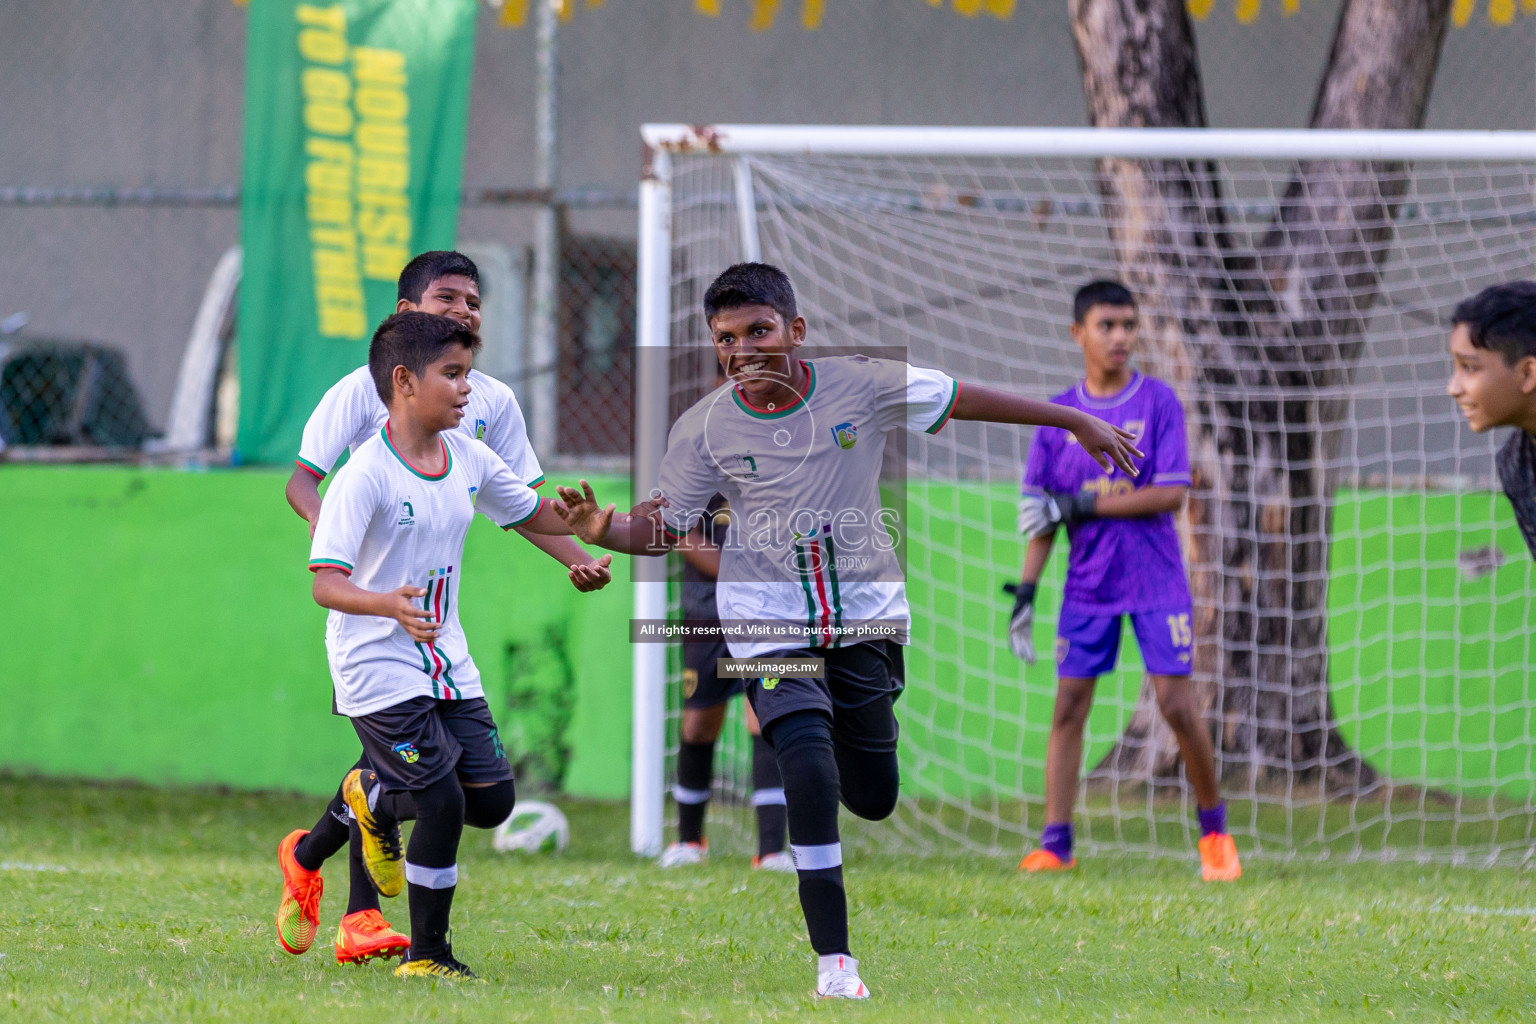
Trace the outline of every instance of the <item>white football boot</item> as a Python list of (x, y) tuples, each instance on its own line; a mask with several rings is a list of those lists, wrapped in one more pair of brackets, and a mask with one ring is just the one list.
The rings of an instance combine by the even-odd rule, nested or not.
[(755, 856), (752, 861), (752, 868), (756, 870), (792, 874), (797, 872), (791, 855), (786, 850), (759, 856)]
[(844, 953), (818, 957), (818, 979), (816, 993), (820, 998), (868, 999), (870, 994), (858, 973), (858, 961)]
[(677, 842), (668, 846), (658, 859), (658, 866), (662, 868), (693, 866), (701, 864), (707, 859), (707, 841), (699, 843), (689, 843)]

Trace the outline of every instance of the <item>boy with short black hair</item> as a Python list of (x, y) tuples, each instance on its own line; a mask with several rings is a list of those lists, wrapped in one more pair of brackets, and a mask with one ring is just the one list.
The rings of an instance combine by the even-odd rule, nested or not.
[[(376, 435), (389, 415), (366, 363), (330, 387), (306, 422), (295, 468), (284, 492), (288, 502), (313, 530), (321, 509), (319, 485), (341, 457)], [(318, 930), (322, 864), (349, 842), (348, 812), (339, 790), (312, 829), (291, 831), (279, 845), (279, 864), (283, 877), (283, 893), (275, 920), (280, 948), (295, 955), (307, 952)], [(477, 334), (481, 320), (478, 266), (464, 254), (454, 251), (428, 251), (415, 256), (398, 275), (396, 312), (420, 311), (453, 318)], [(519, 477), (538, 489), (545, 477), (529, 441), (523, 415), (511, 387), (472, 368), (467, 376), (473, 388), (460, 429), (489, 446)], [(338, 925), (333, 951), (339, 963), (352, 963), (404, 954), (410, 940), (382, 917), (376, 891), (368, 879), (359, 836), (351, 836), (349, 904)], [(519, 528), (520, 535), (567, 567), (589, 561), (589, 555), (568, 536), (550, 536)], [(360, 757), (355, 768), (370, 769), (367, 757)]]
[(1025, 856), (1019, 868), (1027, 873), (1075, 868), (1071, 820), (1082, 753), (1082, 735), (1098, 676), (1115, 668), (1124, 614), (1130, 616), (1163, 718), (1175, 734), (1198, 805), (1202, 875), (1206, 881), (1236, 880), (1242, 872), (1219, 790), (1211, 741), (1189, 689), (1193, 645), (1192, 602), (1173, 515), (1183, 504), (1191, 481), (1183, 409), (1170, 386), (1132, 369), (1138, 312), (1132, 293), (1116, 281), (1094, 281), (1076, 292), (1071, 336), (1084, 352), (1085, 380), (1052, 399), (1053, 404), (1092, 413), (1130, 432), (1147, 455), (1142, 474), (1134, 478), (1116, 474), (1082, 451), (1065, 431), (1045, 425), (1035, 431), (1024, 470), (1018, 527), (1029, 539), (1020, 583), (1008, 587), (1016, 596), (1008, 635), (1015, 654), (1031, 664), (1035, 661), (1031, 632), (1037, 586), (1059, 526), (1068, 529), (1070, 553), (1056, 642), (1058, 689), (1046, 757), (1046, 820), (1041, 847)]
[(723, 548), (716, 603), (724, 623), (749, 623), (729, 640), (735, 658), (824, 659), (825, 675), (754, 678), (747, 693), (776, 756), (786, 794), (790, 841), (809, 938), (817, 956), (817, 995), (860, 999), (869, 996), (850, 950), (838, 817), (839, 802), (866, 820), (882, 820), (894, 810), (898, 798), (897, 727), (893, 706), (904, 685), (902, 645), (908, 642), (910, 613), (879, 490), (887, 434), (901, 429), (936, 433), (952, 418), (1009, 423), (1048, 423), (1073, 430), (1089, 452), (1134, 474), (1129, 435), (1086, 413), (958, 382), (942, 372), (860, 355), (802, 361), (796, 352), (807, 334), (788, 276), (767, 264), (747, 263), (729, 267), (708, 287), (703, 304), (717, 358), (731, 381), (688, 409), (673, 425), (660, 471), (659, 494), (666, 504), (650, 514), (615, 515), (612, 506), (600, 510), (589, 486), (559, 489), (566, 517), (581, 540), (632, 554), (661, 554), (685, 536), (717, 492), (727, 497), (746, 537)]
[(1497, 453), (1496, 469), (1532, 557), (1536, 559), (1536, 281), (1514, 281), (1489, 287), (1459, 304), (1452, 314), (1453, 327), (1449, 342), (1454, 369), (1446, 391), (1456, 401), (1472, 430), (1482, 433), (1501, 425), (1516, 428)]
[[(365, 832), (365, 861), (376, 886), (388, 896), (408, 884), (412, 935), (409, 954), (395, 974), (474, 978), (450, 949), (448, 922), (457, 879), (456, 852), (464, 824), (492, 829), (511, 814), (515, 793), (510, 769), (459, 622), (458, 605), (464, 538), (476, 511), (509, 530), (521, 526), (556, 535), (568, 532), (564, 522), (490, 450), (458, 430), (472, 391), (467, 377), (479, 338), (458, 320), (408, 311), (384, 320), (370, 344), (369, 371), (390, 412), (384, 425), (335, 476), (320, 510), (310, 557), (315, 602), (331, 610), (325, 638), (338, 712), (351, 718), (373, 770), (354, 769), (343, 784), (348, 806)], [(571, 567), (570, 579), (580, 587), (607, 576), (608, 557)], [(414, 818), (417, 823), (403, 858), (397, 844), (397, 821)]]

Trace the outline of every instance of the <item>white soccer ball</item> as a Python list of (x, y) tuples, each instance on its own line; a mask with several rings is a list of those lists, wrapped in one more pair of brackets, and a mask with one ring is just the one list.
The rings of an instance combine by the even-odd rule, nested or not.
[(569, 844), (569, 823), (557, 806), (546, 802), (533, 801), (517, 805), (509, 818), (495, 829), (492, 842), (493, 848), (499, 852), (541, 853), (564, 850)]

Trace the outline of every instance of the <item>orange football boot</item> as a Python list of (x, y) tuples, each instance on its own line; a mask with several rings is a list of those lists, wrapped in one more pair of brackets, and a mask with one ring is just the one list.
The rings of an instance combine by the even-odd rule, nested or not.
[(1032, 851), (1023, 858), (1019, 866), (1019, 870), (1030, 873), (1071, 870), (1076, 868), (1077, 862), (1075, 856), (1064, 862), (1055, 854), (1048, 850), (1041, 848)]
[(378, 909), (368, 909), (344, 916), (341, 920), (334, 949), (338, 963), (361, 963), (371, 959), (404, 956), (411, 944), (408, 937), (392, 928)]
[(300, 829), (292, 832), (281, 841), (278, 852), (283, 878), (282, 896), (276, 918), (279, 945), (288, 953), (296, 955), (305, 953), (311, 946), (318, 931), (319, 917), (319, 904), (323, 891), (323, 879), (319, 871), (307, 871), (293, 857), (294, 847), (309, 831)]
[(1208, 882), (1221, 881), (1235, 881), (1241, 877), (1241, 867), (1234, 840), (1231, 835), (1224, 833), (1213, 833), (1200, 838), (1199, 847), (1203, 880)]

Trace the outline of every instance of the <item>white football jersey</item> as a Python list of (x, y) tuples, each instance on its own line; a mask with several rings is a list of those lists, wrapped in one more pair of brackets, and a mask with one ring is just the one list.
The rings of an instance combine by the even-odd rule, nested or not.
[[(354, 451), (379, 431), (388, 419), (388, 409), (380, 398), (367, 364), (349, 373), (327, 391), (305, 424), (297, 463), (322, 479), (329, 474), (344, 450)], [(536, 488), (544, 482), (544, 474), (529, 442), (525, 420), (512, 389), (496, 379), (471, 368), (468, 375), (471, 391), (460, 429), (482, 441), (501, 458), (519, 479)]]
[[(733, 520), (723, 547), (716, 595), (720, 619), (765, 626), (773, 635), (763, 640), (726, 636), (733, 657), (750, 657), (803, 646), (831, 647), (863, 640), (889, 639), (906, 644), (910, 619), (902, 572), (889, 531), (899, 517), (882, 503), (880, 476), (889, 432), (902, 429), (936, 433), (951, 416), (961, 386), (946, 374), (897, 361), (851, 356), (806, 361), (807, 391), (787, 408), (755, 409), (733, 385), (722, 386), (685, 412), (671, 428), (658, 486), (670, 504), (661, 513), (668, 532), (681, 537), (699, 519), (715, 492), (727, 497)], [(896, 625), (895, 634), (860, 635), (852, 630), (862, 623)]]
[(536, 516), (543, 501), (490, 449), (455, 430), (441, 433), (447, 462), (441, 474), (427, 475), (408, 464), (391, 445), (387, 425), (357, 448), (349, 461), (338, 471), (323, 501), (311, 549), (310, 569), (339, 568), (364, 590), (386, 593), (411, 584), (428, 591), (420, 600), (442, 627), (439, 639), (429, 644), (415, 643), (395, 619), (330, 611), (325, 635), (337, 712), (350, 718), (373, 713), (419, 695), (449, 700), (483, 696), (483, 690), (459, 620), (458, 603), (465, 535), (477, 511), (508, 530)]

